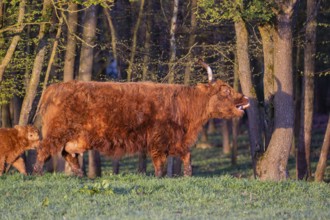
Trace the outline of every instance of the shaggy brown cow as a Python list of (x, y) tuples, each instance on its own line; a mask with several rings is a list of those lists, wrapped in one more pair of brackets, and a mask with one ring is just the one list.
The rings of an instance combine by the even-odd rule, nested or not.
[(24, 161), (20, 156), (25, 150), (34, 149), (39, 147), (40, 141), (39, 133), (37, 129), (33, 126), (27, 125), (29, 126), (16, 126), (13, 128), (0, 128), (0, 176), (2, 175), (5, 169), (6, 163), (8, 167), (13, 166), (21, 173), (25, 175), (27, 174), (26, 171)]
[(76, 175), (82, 175), (76, 155), (90, 149), (94, 149), (104, 154), (118, 158), (127, 153), (133, 153), (147, 151), (151, 157), (155, 170), (155, 176), (163, 176), (163, 166), (168, 155), (180, 156), (184, 164), (184, 175), (190, 176), (192, 172), (190, 161), (190, 148), (196, 140), (201, 127), (209, 118), (226, 118), (239, 117), (244, 114), (244, 109), (248, 107), (248, 99), (241, 94), (236, 92), (227, 84), (219, 80), (209, 84), (199, 84), (195, 86), (188, 86), (169, 84), (143, 83), (86, 82), (73, 81), (64, 83), (54, 84), (48, 87), (41, 101), (40, 111), (43, 125), (42, 130), (43, 140), (38, 150), (37, 161), (34, 168), (34, 173), (41, 173), (44, 162), (52, 155), (61, 152), (65, 159), (70, 165)]

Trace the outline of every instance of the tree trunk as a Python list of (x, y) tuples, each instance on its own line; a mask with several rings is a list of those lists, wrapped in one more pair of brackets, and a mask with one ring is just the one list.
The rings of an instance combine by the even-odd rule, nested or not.
[[(173, 11), (171, 22), (170, 33), (170, 58), (168, 72), (168, 83), (174, 83), (174, 72), (173, 70), (174, 64), (176, 57), (176, 42), (175, 35), (177, 24), (177, 20), (178, 10), (179, 0), (174, 0)], [(180, 175), (181, 171), (181, 160), (177, 157), (173, 157), (169, 156), (168, 159), (167, 175), (170, 177), (177, 176), (175, 175)]]
[(229, 129), (228, 120), (222, 120), (221, 130), (222, 136), (222, 140), (223, 152), (225, 155), (229, 155), (231, 153), (230, 138)]
[[(37, 52), (36, 57), (34, 61), (31, 77), (27, 86), (27, 89), (26, 94), (23, 101), (22, 106), (19, 123), (19, 125), (24, 125), (28, 124), (29, 120), (30, 112), (32, 108), (32, 105), (35, 98), (40, 79), (40, 76), (45, 58), (46, 53), (47, 39), (46, 32), (47, 32), (46, 28), (46, 24), (41, 24), (40, 26), (38, 38), (39, 42), (37, 49)], [(51, 0), (44, 0), (43, 6), (42, 15), (45, 20), (50, 20), (50, 16), (49, 9), (50, 11), (52, 7), (52, 3)]]
[[(83, 38), (83, 42), (81, 50), (79, 66), (79, 80), (86, 81), (91, 81), (92, 77), (93, 63), (93, 47), (95, 38), (97, 17), (96, 12), (96, 5), (91, 5), (85, 12), (84, 23)], [(89, 178), (94, 178), (97, 176), (101, 176), (101, 165), (100, 161), (101, 161), (99, 153), (92, 150), (91, 149), (88, 153), (89, 164), (88, 168), (88, 174), (87, 174)]]
[(11, 115), (13, 127), (15, 125), (18, 125), (22, 102), (21, 98), (15, 95), (14, 96), (11, 101)]
[(325, 133), (320, 156), (317, 166), (315, 174), (315, 181), (319, 182), (323, 181), (324, 176), (326, 167), (327, 165), (327, 159), (329, 154), (330, 140), (330, 113), (329, 116), (327, 126)]
[(174, 0), (173, 3), (173, 12), (171, 21), (170, 32), (170, 55), (169, 53), (170, 58), (168, 68), (168, 82), (170, 83), (174, 83), (174, 63), (176, 59), (176, 41), (175, 36), (177, 25), (177, 18), (178, 12), (179, 0)]
[(10, 114), (10, 107), (9, 103), (1, 105), (0, 104), (1, 109), (1, 113), (2, 125), (3, 128), (8, 128), (12, 127), (12, 124)]
[(315, 54), (316, 29), (317, 25), (316, 20), (317, 9), (316, 7), (317, 5), (316, 0), (307, 0), (307, 20), (305, 37), (304, 58), (304, 66), (303, 91), (303, 95), (301, 109), (301, 120), (300, 127), (299, 140), (297, 150), (297, 159), (296, 163), (297, 171), (297, 178), (300, 179), (306, 178), (306, 179), (310, 178), (312, 174), (311, 167), (310, 154), (311, 136), (312, 130), (313, 112), (314, 94)]
[(250, 101), (250, 106), (247, 110), (249, 131), (250, 149), (254, 173), (257, 174), (255, 169), (256, 163), (255, 158), (256, 150), (262, 146), (261, 138), (260, 119), (259, 120), (258, 102), (255, 90), (252, 83), (252, 76), (250, 66), (250, 62), (248, 44), (248, 33), (244, 21), (241, 19), (235, 21), (236, 43), (237, 54), (238, 66), (239, 77), (242, 89), (244, 95), (248, 97)]
[[(232, 120), (232, 137), (231, 156), (231, 163), (232, 165), (236, 165), (237, 164), (238, 144), (238, 139), (239, 123), (240, 119), (239, 118), (235, 118), (233, 119)], [(237, 64), (234, 67), (234, 80), (233, 87), (235, 91), (239, 91), (239, 80)], [(235, 64), (238, 62), (236, 52), (235, 54)]]
[(236, 165), (237, 163), (238, 145), (238, 136), (239, 120), (238, 118), (234, 118), (233, 120), (232, 118), (232, 139), (231, 156), (231, 163), (232, 165)]
[[(190, 10), (190, 17), (191, 15), (190, 22), (190, 30), (188, 44), (188, 48), (190, 49), (195, 43), (196, 32), (197, 24), (196, 12), (197, 10), (197, 0), (193, 0), (191, 1)], [(185, 68), (184, 79), (184, 83), (185, 85), (189, 85), (190, 81), (190, 77), (192, 66), (192, 60)], [(192, 57), (194, 56), (190, 55), (190, 59), (194, 58)]]
[(267, 149), (263, 156), (259, 160), (257, 166), (257, 171), (258, 175), (261, 180), (268, 180), (279, 181), (287, 178), (287, 165), (293, 138), (294, 114), (293, 95), (292, 60), (292, 32), (291, 28), (292, 22), (292, 15), (294, 8), (295, 1), (293, 2), (289, 3), (287, 2), (283, 3), (279, 3), (280, 11), (277, 15), (277, 28), (274, 37), (274, 43), (275, 55), (274, 59), (275, 89), (274, 103), (275, 113), (274, 131)]
[(139, 12), (138, 18), (136, 24), (134, 28), (133, 35), (133, 39), (131, 52), (128, 69), (127, 70), (127, 80), (129, 83), (132, 79), (133, 75), (132, 76), (133, 66), (134, 60), (136, 52), (138, 32), (140, 25), (141, 20), (143, 16), (143, 12), (145, 0), (141, 0)]
[(146, 20), (145, 37), (144, 50), (142, 74), (142, 81), (146, 81), (148, 78), (148, 74), (150, 58), (151, 44), (151, 39), (152, 21), (151, 23), (152, 16), (150, 16), (150, 15), (152, 11), (152, 2), (153, 1), (149, 0), (147, 4), (147, 13)]
[(264, 75), (263, 79), (264, 91), (264, 121), (263, 126), (264, 124), (265, 147), (267, 147), (270, 141), (273, 130), (274, 122), (273, 95), (274, 97), (274, 49), (273, 42), (274, 28), (270, 25), (265, 25), (263, 26), (259, 26), (258, 28), (261, 36), (263, 49), (264, 65)]
[(17, 34), (13, 37), (10, 45), (6, 53), (6, 54), (1, 62), (0, 67), (0, 82), (2, 81), (5, 70), (11, 59), (15, 51), (19, 41), (21, 39), (20, 34), (22, 31), (24, 27), (22, 24), (24, 19), (25, 11), (26, 0), (21, 0), (19, 6), (19, 10), (17, 23), (17, 27), (15, 31)]
[(74, 69), (76, 53), (76, 37), (75, 37), (77, 30), (78, 17), (77, 8), (77, 4), (75, 3), (69, 3), (68, 10), (68, 17), (67, 21), (68, 29), (67, 37), (66, 50), (64, 63), (63, 76), (63, 81), (66, 82), (74, 79)]
[(118, 63), (119, 65), (119, 58), (117, 52), (117, 35), (116, 30), (112, 21), (112, 19), (108, 9), (106, 8), (103, 9), (103, 10), (106, 16), (108, 22), (111, 35), (111, 41), (112, 51), (113, 57), (115, 61), (117, 64), (117, 75), (118, 79), (121, 79), (121, 74), (120, 69)]

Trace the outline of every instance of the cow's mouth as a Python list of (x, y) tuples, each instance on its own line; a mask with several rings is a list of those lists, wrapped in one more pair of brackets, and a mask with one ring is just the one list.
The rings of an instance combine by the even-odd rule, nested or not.
[(244, 99), (242, 103), (236, 104), (236, 108), (241, 111), (243, 111), (249, 107), (250, 106), (249, 99), (248, 98), (244, 96)]

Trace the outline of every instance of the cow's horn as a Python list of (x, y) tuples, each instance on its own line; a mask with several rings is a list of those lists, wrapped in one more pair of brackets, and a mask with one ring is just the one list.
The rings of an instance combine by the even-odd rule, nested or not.
[(199, 58), (199, 62), (207, 71), (208, 75), (208, 79), (209, 83), (211, 83), (213, 79), (213, 74), (212, 70), (209, 65), (204, 62), (200, 59)]

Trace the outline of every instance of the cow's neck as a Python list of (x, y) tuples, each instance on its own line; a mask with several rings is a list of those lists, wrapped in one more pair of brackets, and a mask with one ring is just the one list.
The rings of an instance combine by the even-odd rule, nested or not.
[(186, 145), (190, 146), (194, 144), (200, 131), (202, 127), (209, 119), (209, 115), (207, 111), (208, 103), (208, 95), (202, 92), (195, 88), (190, 88), (186, 91), (179, 95), (180, 102), (182, 102), (180, 106), (182, 107), (181, 112), (182, 110), (184, 121), (183, 119), (184, 126), (186, 130)]

